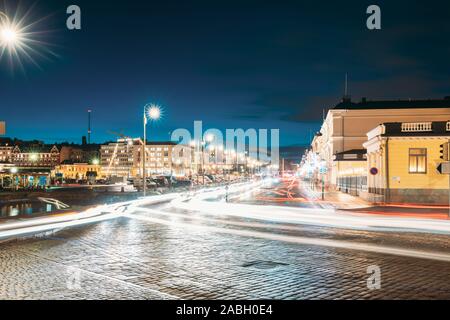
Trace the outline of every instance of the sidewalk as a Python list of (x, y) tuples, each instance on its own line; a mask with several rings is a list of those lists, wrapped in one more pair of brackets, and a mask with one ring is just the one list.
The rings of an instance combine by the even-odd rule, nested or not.
[(324, 207), (328, 208), (332, 207), (336, 209), (348, 212), (361, 213), (375, 215), (417, 218), (425, 218), (445, 220), (449, 219), (450, 208), (447, 206), (419, 205), (411, 204), (397, 204), (375, 205), (360, 198), (349, 194), (338, 191), (325, 191), (325, 200), (321, 200), (321, 192), (315, 191), (309, 188), (308, 192), (316, 199), (315, 201), (319, 202)]
[(352, 209), (360, 209), (369, 208), (373, 206), (371, 203), (366, 201), (359, 197), (338, 191), (328, 191), (330, 192), (325, 192), (325, 196), (323, 201), (332, 205), (337, 209), (347, 210)]
[(324, 200), (322, 200), (322, 194), (319, 187), (315, 190), (311, 189), (308, 184), (303, 184), (303, 191), (307, 193), (309, 198), (314, 201), (320, 203), (321, 206), (328, 208), (343, 209), (356, 209), (373, 207), (371, 203), (366, 201), (359, 197), (353, 196), (349, 194), (338, 191), (331, 191), (325, 190), (324, 196)]
[(378, 205), (372, 207), (360, 209), (346, 209), (346, 211), (376, 215), (393, 216), (399, 217), (420, 218), (424, 218), (446, 220), (450, 219), (449, 216), (449, 209), (445, 208), (429, 206), (430, 207), (420, 206), (418, 207), (414, 206), (398, 205), (400, 206), (392, 205), (386, 205), (382, 206)]

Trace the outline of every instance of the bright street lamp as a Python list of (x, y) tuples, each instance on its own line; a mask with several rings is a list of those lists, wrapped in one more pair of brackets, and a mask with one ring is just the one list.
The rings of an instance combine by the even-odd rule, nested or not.
[(30, 62), (39, 68), (38, 62), (34, 58), (34, 56), (46, 57), (48, 54), (56, 56), (54, 52), (48, 48), (50, 42), (42, 40), (44, 39), (48, 33), (45, 29), (38, 30), (41, 24), (44, 19), (29, 22), (27, 21), (28, 13), (20, 17), (16, 13), (12, 19), (4, 12), (0, 11), (0, 62), (4, 56), (7, 57), (8, 62), (12, 68), (16, 63), (22, 67), (23, 65), (23, 60)]
[(9, 17), (4, 13), (0, 11), (0, 46), (8, 48), (15, 51), (16, 47), (23, 45), (22, 41), (23, 39), (23, 35), (19, 28), (13, 23), (11, 23)]
[(155, 121), (159, 119), (161, 115), (161, 108), (157, 105), (152, 103), (144, 106), (143, 119), (143, 128), (144, 132), (142, 148), (142, 167), (143, 189), (143, 196), (146, 196), (146, 141), (146, 127), (148, 119), (152, 120), (150, 121)]
[(156, 105), (150, 105), (147, 111), (147, 113), (148, 117), (152, 120), (158, 120), (160, 118), (161, 112), (160, 107)]

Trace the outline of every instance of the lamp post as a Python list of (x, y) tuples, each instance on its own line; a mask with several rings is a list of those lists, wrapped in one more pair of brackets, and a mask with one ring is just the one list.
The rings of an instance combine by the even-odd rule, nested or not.
[(146, 196), (146, 132), (147, 118), (154, 121), (159, 119), (161, 114), (161, 112), (160, 107), (154, 104), (148, 104), (144, 106), (143, 119), (143, 131), (142, 156), (142, 168), (143, 190), (143, 196)]
[[(198, 186), (199, 180), (199, 168), (197, 160), (198, 156), (198, 153), (197, 144), (195, 140), (192, 140), (190, 143), (191, 148), (192, 146), (191, 153), (193, 148), (193, 161), (191, 161), (191, 165), (192, 169), (191, 171), (196, 173), (196, 181)], [(193, 183), (193, 181), (190, 182)], [(192, 152), (191, 155), (192, 157)]]
[(201, 142), (201, 165), (202, 179), (202, 183), (203, 187), (205, 185), (205, 181), (204, 166), (204, 148), (205, 142), (203, 139)]
[(202, 185), (205, 185), (205, 168), (204, 161), (205, 153), (204, 155), (205, 146), (207, 142), (212, 142), (214, 138), (215, 137), (211, 134), (208, 134), (204, 140), (203, 137), (200, 143), (201, 145), (201, 165), (202, 181)]

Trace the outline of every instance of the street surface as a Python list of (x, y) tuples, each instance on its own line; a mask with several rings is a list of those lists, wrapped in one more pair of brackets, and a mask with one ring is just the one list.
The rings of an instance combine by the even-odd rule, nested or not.
[[(349, 212), (335, 209), (335, 203), (318, 200), (317, 194), (302, 183), (290, 180), (268, 184), (230, 188), (228, 198), (224, 187), (211, 192), (191, 194), (185, 193), (153, 203), (131, 202), (110, 216), (106, 215), (88, 224), (71, 225), (36, 237), (0, 243), (0, 299), (450, 299), (450, 228), (448, 220), (383, 217), (358, 213), (356, 207), (364, 204), (356, 200), (353, 207), (349, 200), (346, 206), (357, 211)], [(371, 275), (367, 271), (369, 266), (378, 266), (381, 271), (381, 289), (368, 289), (367, 281)]]

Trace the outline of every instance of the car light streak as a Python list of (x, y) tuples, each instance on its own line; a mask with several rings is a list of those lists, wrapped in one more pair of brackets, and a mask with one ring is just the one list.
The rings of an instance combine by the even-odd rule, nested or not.
[(102, 215), (76, 220), (74, 220), (63, 222), (53, 223), (49, 223), (42, 225), (23, 227), (18, 229), (8, 230), (0, 232), (0, 239), (16, 236), (23, 236), (23, 235), (39, 233), (52, 230), (59, 229), (76, 226), (103, 221), (120, 217), (123, 214), (119, 212), (120, 213), (110, 213), (104, 214), (98, 213)]
[[(430, 252), (392, 247), (365, 244), (361, 243), (335, 240), (311, 238), (276, 234), (249, 230), (224, 228), (209, 226), (203, 226), (187, 223), (170, 221), (163, 219), (137, 215), (124, 212), (124, 216), (142, 221), (187, 229), (195, 229), (200, 231), (221, 233), (247, 237), (260, 238), (268, 240), (272, 240), (307, 245), (313, 245), (344, 249), (356, 250), (368, 252), (394, 255), (399, 256), (418, 258), (450, 262), (450, 254), (435, 252)], [(148, 209), (157, 214), (162, 214), (159, 210)]]
[(222, 216), (235, 216), (243, 218), (249, 218), (268, 221), (311, 225), (320, 226), (345, 228), (350, 229), (401, 232), (413, 231), (417, 232), (438, 233), (450, 234), (450, 221), (446, 220), (435, 220), (418, 218), (383, 216), (369, 216), (365, 214), (351, 213), (346, 213), (332, 209), (313, 209), (273, 206), (267, 205), (265, 206), (255, 205), (222, 203), (202, 201), (196, 198), (186, 202), (185, 199), (174, 199), (171, 203), (174, 208), (191, 211), (195, 211), (211, 215)]
[(146, 197), (135, 200), (117, 203), (109, 205), (103, 205), (88, 209), (85, 211), (78, 213), (70, 213), (59, 216), (54, 216), (32, 219), (25, 221), (7, 223), (0, 225), (0, 239), (48, 231), (55, 229), (59, 229), (97, 222), (118, 218), (130, 207), (138, 205), (147, 205), (169, 200), (173, 199), (180, 196), (179, 192), (170, 194)]

